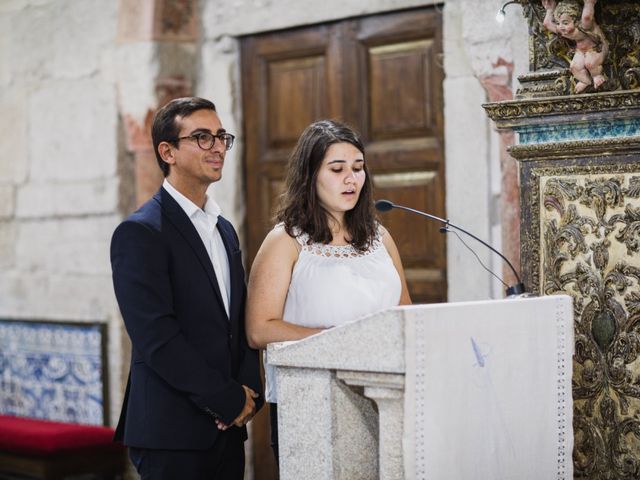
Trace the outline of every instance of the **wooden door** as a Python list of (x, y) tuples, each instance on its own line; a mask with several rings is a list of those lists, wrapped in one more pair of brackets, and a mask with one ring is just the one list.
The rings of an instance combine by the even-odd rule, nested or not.
[[(351, 94), (346, 97), (350, 104), (348, 110), (365, 141), (365, 159), (373, 175), (375, 199), (386, 198), (396, 203), (444, 217), (444, 146), (443, 135), (441, 45), (441, 17), (435, 9), (423, 9), (396, 14), (370, 17), (354, 22), (350, 49), (357, 60), (357, 68)], [(379, 217), (381, 222), (388, 228), (397, 244), (402, 257), (412, 299), (415, 303), (446, 302), (446, 257), (444, 236), (439, 232), (440, 225), (410, 213), (392, 211)]]
[[(437, 8), (422, 8), (246, 37), (241, 42), (243, 89), (247, 223), (247, 260), (250, 265), (265, 235), (273, 226), (273, 213), (284, 179), (287, 158), (304, 128), (313, 121), (325, 118), (339, 119), (352, 125), (359, 131), (365, 144), (365, 159), (373, 176), (375, 196), (444, 217), (444, 152), (443, 137), (441, 45), (441, 16)], [(399, 211), (393, 211), (379, 217), (395, 238), (402, 257), (413, 301), (417, 303), (446, 301), (446, 261), (445, 242), (436, 223)], [(265, 408), (253, 423), (254, 459), (257, 480), (275, 478), (275, 468), (268, 442), (268, 422)]]

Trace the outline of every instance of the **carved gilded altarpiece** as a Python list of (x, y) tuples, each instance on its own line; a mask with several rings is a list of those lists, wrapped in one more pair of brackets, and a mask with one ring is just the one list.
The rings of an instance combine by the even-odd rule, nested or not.
[(518, 143), (510, 148), (510, 154), (519, 161), (521, 196), (521, 255), (522, 277), (529, 291), (541, 295), (568, 293), (574, 298), (575, 350), (573, 369), (574, 432), (574, 478), (595, 480), (640, 479), (640, 89), (640, 1), (599, 0), (596, 5), (596, 17), (612, 49), (606, 64), (609, 81), (600, 91), (575, 95), (567, 68), (572, 46), (560, 42), (541, 28), (539, 22), (544, 10), (539, 0), (517, 0), (529, 22), (531, 72), (522, 77), (516, 100), (489, 104), (484, 107), (499, 129), (511, 129), (517, 133)]
[[(520, 84), (517, 93), (518, 98), (526, 98), (557, 95), (566, 95), (574, 92), (574, 83), (569, 68), (574, 51), (574, 45), (568, 40), (549, 32), (542, 24), (545, 14), (545, 10), (540, 0), (513, 0), (521, 5), (529, 26), (529, 61), (530, 73), (519, 78)], [(607, 77), (607, 82), (602, 90), (608, 91), (634, 89), (640, 87), (640, 4), (635, 0), (599, 0), (595, 6), (595, 19), (601, 27), (609, 46), (609, 54), (604, 66), (604, 72)], [(582, 8), (582, 0), (577, 3)], [(586, 92), (594, 92), (591, 87)]]
[(638, 354), (640, 349), (640, 254), (640, 172), (635, 164), (621, 164), (618, 168), (547, 168), (537, 169), (535, 182), (539, 184), (539, 281), (538, 290), (545, 294), (564, 292), (571, 294), (574, 300), (576, 351), (574, 364), (575, 466), (580, 476), (590, 476), (598, 472), (597, 478), (637, 478), (640, 471), (638, 454), (640, 443), (640, 395)]
[(522, 275), (529, 291), (542, 295), (568, 293), (574, 298), (575, 344), (573, 387), (575, 447), (574, 452), (574, 473), (576, 478), (613, 479), (640, 478), (640, 121), (640, 92), (633, 91), (507, 102), (499, 107), (501, 114), (497, 114), (497, 103), (486, 107), (501, 128), (507, 127), (519, 132), (519, 144), (510, 148), (510, 152), (520, 163), (521, 201), (521, 253)]

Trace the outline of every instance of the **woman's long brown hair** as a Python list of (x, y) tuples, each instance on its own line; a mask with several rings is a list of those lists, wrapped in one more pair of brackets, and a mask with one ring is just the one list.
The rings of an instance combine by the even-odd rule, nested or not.
[[(288, 161), (285, 190), (280, 200), (280, 206), (276, 216), (277, 221), (282, 222), (288, 234), (294, 236), (302, 232), (307, 234), (311, 242), (329, 244), (333, 238), (329, 225), (328, 217), (330, 213), (321, 205), (317, 194), (316, 183), (319, 170), (328, 148), (334, 143), (348, 143), (354, 146), (364, 155), (364, 147), (358, 135), (345, 124), (332, 120), (321, 120), (308, 126), (302, 134)], [(346, 229), (350, 237), (350, 242), (356, 249), (363, 251), (367, 250), (377, 235), (377, 226), (373, 202), (371, 177), (364, 161), (365, 181), (354, 209), (345, 212), (344, 220)]]

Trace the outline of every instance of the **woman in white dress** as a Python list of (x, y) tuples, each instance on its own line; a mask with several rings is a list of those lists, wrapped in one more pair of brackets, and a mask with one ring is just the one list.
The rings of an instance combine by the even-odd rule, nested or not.
[[(249, 345), (254, 348), (264, 349), (268, 343), (302, 339), (326, 329), (393, 306), (411, 303), (398, 250), (389, 233), (376, 221), (372, 191), (372, 183), (364, 157), (364, 147), (357, 134), (347, 126), (336, 121), (324, 120), (311, 124), (302, 134), (289, 160), (285, 191), (277, 216), (278, 224), (266, 237), (253, 263), (249, 281), (246, 315), (246, 327)], [(277, 459), (277, 394), (273, 369), (266, 364), (266, 401), (270, 403), (272, 442)]]

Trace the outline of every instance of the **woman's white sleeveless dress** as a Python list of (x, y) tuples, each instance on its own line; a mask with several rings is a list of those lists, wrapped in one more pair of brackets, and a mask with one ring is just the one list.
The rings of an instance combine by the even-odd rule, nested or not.
[[(307, 245), (308, 235), (302, 234), (296, 237), (300, 247), (299, 257), (294, 267), (282, 317), (285, 321), (303, 326), (324, 328), (340, 325), (357, 319), (363, 316), (398, 305), (401, 293), (401, 284), (399, 275), (386, 248), (379, 238), (375, 240), (367, 251), (361, 252), (350, 245), (337, 246), (314, 243)], [(277, 394), (275, 380), (275, 368), (265, 364), (266, 386), (266, 401), (273, 403), (277, 403)], [(284, 228), (281, 224), (274, 228)]]

